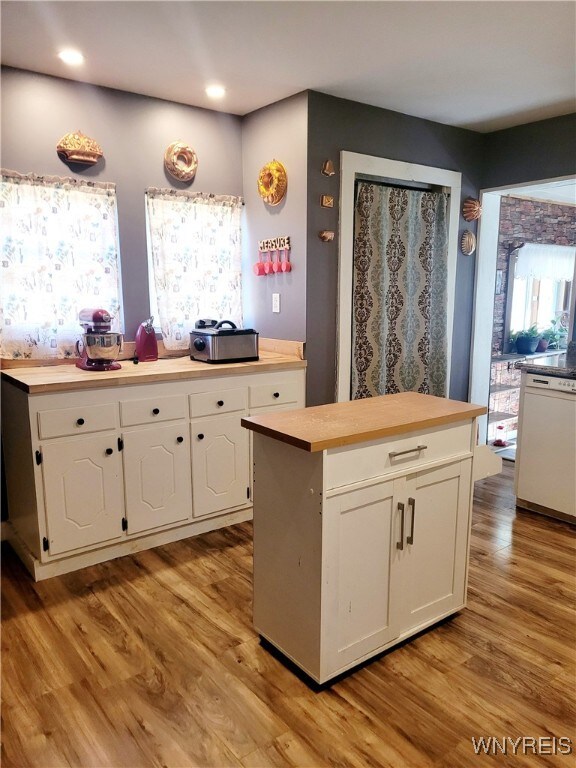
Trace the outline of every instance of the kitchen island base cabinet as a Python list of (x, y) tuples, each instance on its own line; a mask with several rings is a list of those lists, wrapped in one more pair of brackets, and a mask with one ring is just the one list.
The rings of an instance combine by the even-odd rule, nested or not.
[(253, 431), (254, 481), (254, 626), (258, 633), (320, 685), (395, 645), (465, 606), (473, 480), (500, 472), (501, 461), (487, 461), (485, 447), (476, 446), (476, 417), (485, 412), (485, 407), (414, 393), (404, 393), (243, 419), (242, 424)]
[(258, 633), (304, 670), (314, 680), (321, 684), (465, 606), (472, 459), (452, 460), (446, 465), (390, 478), (385, 477), (328, 490), (323, 487), (323, 469), (330, 455), (309, 453), (255, 433), (254, 438), (254, 624)]

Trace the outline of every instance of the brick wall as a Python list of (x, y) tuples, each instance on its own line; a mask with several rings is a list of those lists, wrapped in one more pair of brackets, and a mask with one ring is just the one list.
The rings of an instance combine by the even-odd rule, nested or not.
[(496, 269), (502, 271), (502, 279), (498, 282), (494, 305), (494, 316), (492, 350), (494, 355), (501, 354), (504, 350), (504, 328), (508, 271), (508, 260), (507, 247), (512, 241), (575, 246), (576, 242), (576, 206), (561, 205), (533, 200), (503, 196), (501, 199), (497, 265)]

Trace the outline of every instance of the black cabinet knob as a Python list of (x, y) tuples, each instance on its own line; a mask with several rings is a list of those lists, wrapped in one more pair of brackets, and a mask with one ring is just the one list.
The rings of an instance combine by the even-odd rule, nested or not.
[(178, 436), (177, 438), (177, 442), (180, 443), (182, 443), (184, 439), (183, 436)]
[(197, 435), (197, 436), (199, 440), (203, 440), (204, 438), (204, 434), (201, 433)]
[(106, 455), (112, 455), (113, 453), (113, 449), (111, 448), (107, 448), (105, 451)]
[(84, 418), (78, 418), (76, 422), (78, 426), (80, 426), (84, 425), (85, 421)]
[(273, 395), (274, 398), (279, 398), (280, 394), (279, 392), (274, 392)]
[(218, 402), (217, 400), (217, 404), (220, 408), (221, 407), (224, 405), (224, 401), (223, 400), (219, 400)]
[(159, 408), (155, 408), (152, 410), (152, 414), (154, 415), (158, 415), (160, 412)]

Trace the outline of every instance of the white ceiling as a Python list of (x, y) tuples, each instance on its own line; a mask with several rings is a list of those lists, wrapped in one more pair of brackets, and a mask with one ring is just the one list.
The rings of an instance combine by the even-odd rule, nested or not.
[[(26, 2), (3, 0), (1, 6), (2, 34), (2, 64), (241, 115), (308, 88), (450, 125), (486, 132), (576, 111), (576, 6), (575, 2), (514, 0), (443, 2), (433, 0), (371, 1), (238, 1), (124, 2)], [(81, 69), (69, 69), (56, 58), (57, 50), (69, 46), (78, 47), (87, 59)], [(228, 94), (220, 103), (209, 101), (203, 90), (209, 80), (224, 83)]]

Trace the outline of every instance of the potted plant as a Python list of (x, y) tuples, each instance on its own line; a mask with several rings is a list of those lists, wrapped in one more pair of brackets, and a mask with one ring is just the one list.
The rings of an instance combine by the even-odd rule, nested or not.
[(535, 324), (526, 329), (520, 331), (515, 335), (516, 345), (516, 351), (520, 354), (532, 354), (536, 351), (540, 338), (540, 333)]
[[(561, 337), (560, 329), (558, 327), (557, 320), (553, 319), (549, 328), (546, 328), (541, 335), (541, 340), (536, 351), (545, 351), (546, 348), (557, 349), (559, 345)], [(541, 350), (540, 348), (543, 342), (548, 342)]]

